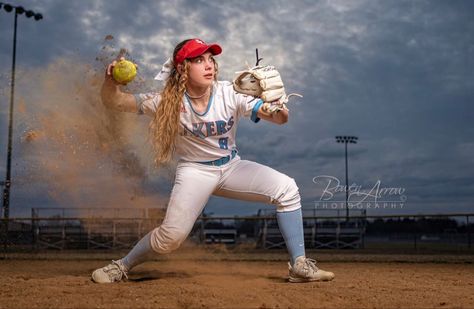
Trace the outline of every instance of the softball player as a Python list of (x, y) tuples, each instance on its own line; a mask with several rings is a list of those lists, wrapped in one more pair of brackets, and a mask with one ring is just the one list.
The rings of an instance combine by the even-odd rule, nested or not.
[(161, 225), (144, 236), (126, 256), (92, 273), (92, 281), (99, 283), (110, 283), (123, 280), (134, 266), (152, 258), (154, 254), (166, 254), (178, 248), (188, 235), (211, 195), (251, 201), (270, 203), (276, 206), (278, 224), (290, 255), (289, 282), (328, 281), (334, 279), (334, 274), (317, 268), (314, 260), (305, 257), (303, 226), (299, 191), (294, 179), (266, 166), (240, 158), (235, 141), (237, 125), (241, 118), (249, 118), (256, 123), (261, 119), (282, 125), (288, 121), (288, 111), (284, 110), (269, 114), (262, 110), (262, 101), (254, 97), (236, 93), (233, 88), (232, 83), (217, 81), (218, 64), (213, 57), (223, 52), (218, 44), (207, 44), (198, 38), (180, 42), (175, 48), (172, 60), (167, 62), (160, 73), (166, 83), (162, 93), (132, 94), (122, 92), (120, 86), (110, 75), (116, 61), (108, 66), (101, 94), (102, 100), (105, 105), (116, 110), (148, 115), (153, 118), (150, 124), (150, 135), (156, 155), (155, 160), (158, 165), (167, 162), (174, 156), (178, 161), (174, 183), (165, 217)]

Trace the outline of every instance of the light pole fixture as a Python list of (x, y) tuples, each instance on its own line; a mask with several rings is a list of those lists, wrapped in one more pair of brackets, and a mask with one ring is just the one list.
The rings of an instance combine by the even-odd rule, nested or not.
[(345, 147), (345, 171), (346, 185), (345, 189), (346, 193), (345, 201), (346, 211), (346, 221), (350, 220), (349, 219), (348, 195), (349, 194), (348, 179), (348, 157), (347, 144), (352, 143), (350, 144), (355, 144), (357, 143), (358, 137), (354, 136), (336, 136), (336, 142), (339, 143), (344, 143)]
[(16, 55), (17, 28), (18, 16), (24, 14), (28, 18), (32, 17), (36, 21), (43, 19), (43, 15), (30, 10), (26, 10), (23, 6), (16, 6), (6, 3), (0, 2), (0, 10), (2, 9), (9, 13), (14, 11), (14, 21), (13, 44), (12, 69), (11, 74), (11, 88), (10, 99), (9, 118), (8, 135), (7, 158), (6, 177), (4, 182), (2, 182), (4, 187), (3, 194), (3, 218), (8, 219), (9, 217), (10, 189), (11, 187), (11, 168), (12, 146), (13, 117), (14, 97)]

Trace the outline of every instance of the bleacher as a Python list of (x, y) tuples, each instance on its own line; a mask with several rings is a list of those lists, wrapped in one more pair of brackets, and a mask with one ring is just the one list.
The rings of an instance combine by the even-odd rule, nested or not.
[(130, 248), (140, 239), (154, 227), (158, 226), (161, 219), (157, 214), (156, 209), (117, 209), (113, 208), (91, 209), (45, 208), (34, 208), (32, 211), (32, 230), (36, 249), (121, 249)]
[[(344, 215), (342, 210), (313, 209), (303, 209), (303, 223), (305, 242), (306, 248), (327, 248), (332, 249), (355, 248), (362, 248), (364, 243), (365, 225), (365, 210), (352, 210), (348, 221)], [(278, 226), (276, 218), (276, 213), (274, 210), (262, 209), (258, 211), (257, 216), (261, 217), (258, 236), (257, 246), (265, 249), (278, 248), (285, 248), (285, 243)]]
[(231, 244), (235, 244), (237, 241), (238, 233), (233, 220), (216, 220), (209, 218), (203, 217), (196, 222), (197, 230), (193, 233), (198, 236), (198, 240), (200, 243), (211, 244), (216, 243)]

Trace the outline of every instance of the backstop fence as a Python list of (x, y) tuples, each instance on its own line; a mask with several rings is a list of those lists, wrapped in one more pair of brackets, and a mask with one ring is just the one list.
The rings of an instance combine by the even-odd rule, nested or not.
[[(330, 211), (314, 209), (303, 210), (303, 224), (306, 248), (315, 249), (348, 249), (403, 250), (407, 249), (441, 251), (472, 251), (473, 213), (400, 215), (367, 215), (364, 210), (352, 211), (350, 217), (346, 218), (341, 210)], [(34, 208), (31, 217), (3, 219), (1, 226), (1, 238), (3, 251), (69, 250), (126, 249), (130, 248), (143, 236), (162, 222), (163, 210), (150, 208), (134, 209), (114, 208), (91, 209), (53, 208)], [(233, 246), (244, 244), (248, 247), (266, 249), (285, 248), (285, 243), (280, 233), (274, 210), (261, 210), (254, 216), (217, 217), (203, 216), (198, 218), (188, 240), (203, 245), (217, 243)]]

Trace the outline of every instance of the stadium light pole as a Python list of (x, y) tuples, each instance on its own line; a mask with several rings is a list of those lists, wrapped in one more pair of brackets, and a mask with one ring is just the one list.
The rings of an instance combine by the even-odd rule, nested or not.
[(358, 139), (358, 137), (354, 136), (336, 136), (336, 142), (339, 143), (344, 143), (345, 147), (345, 170), (346, 190), (345, 188), (346, 194), (345, 200), (346, 212), (346, 221), (350, 220), (349, 219), (348, 195), (349, 190), (348, 187), (348, 156), (347, 145), (350, 143), (356, 144)]
[(28, 18), (32, 17), (36, 21), (43, 19), (42, 15), (31, 10), (27, 10), (21, 6), (16, 6), (6, 3), (0, 2), (0, 10), (3, 8), (8, 13), (14, 11), (14, 21), (13, 44), (12, 69), (11, 74), (11, 90), (10, 97), (9, 118), (8, 135), (7, 158), (6, 177), (3, 183), (4, 188), (3, 193), (3, 218), (8, 219), (9, 217), (10, 190), (11, 186), (11, 177), (12, 143), (13, 119), (14, 96), (15, 76), (16, 54), (17, 29), (18, 15), (24, 14)]

